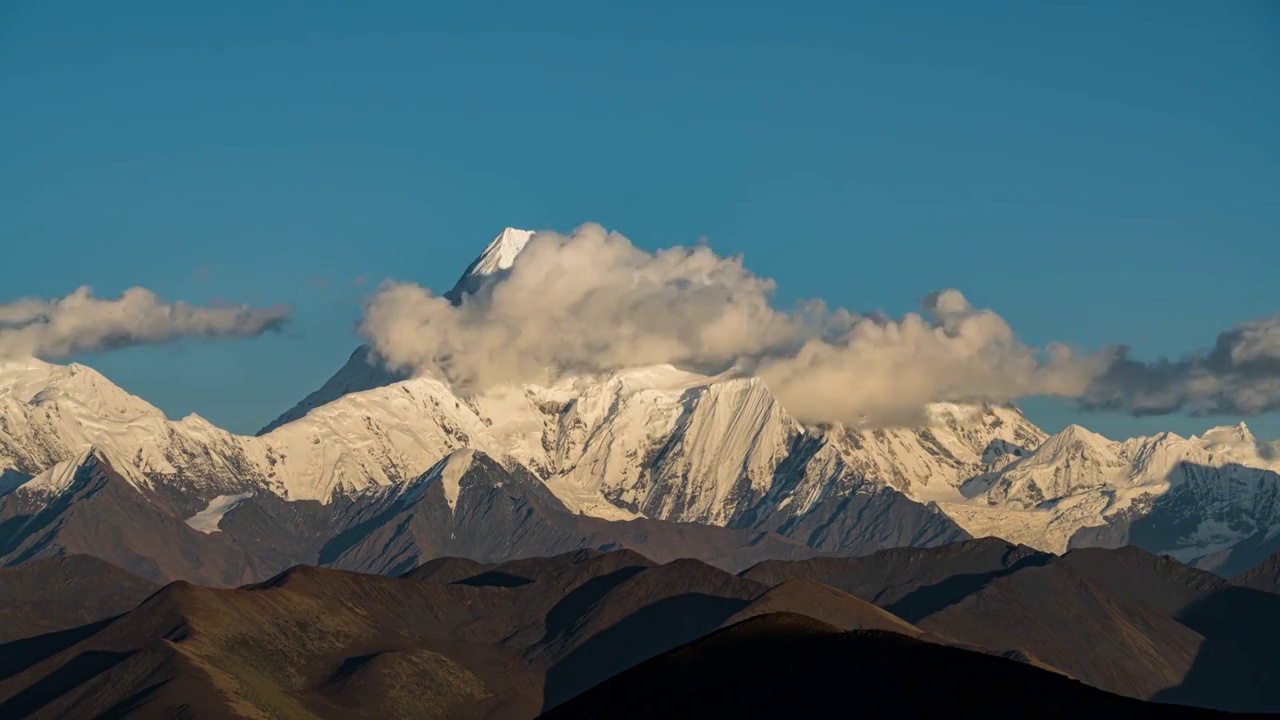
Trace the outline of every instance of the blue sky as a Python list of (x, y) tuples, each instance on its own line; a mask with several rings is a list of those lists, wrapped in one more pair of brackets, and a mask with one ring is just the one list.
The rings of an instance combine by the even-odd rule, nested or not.
[[(324, 381), (358, 342), (351, 332), (367, 282), (393, 277), (444, 290), (491, 237), (505, 225), (564, 230), (595, 220), (650, 249), (708, 239), (712, 247), (777, 280), (781, 305), (810, 296), (859, 311), (910, 312), (928, 290), (951, 286), (1004, 316), (1027, 343), (1131, 344), (1140, 357), (1175, 356), (1208, 346), (1221, 329), (1280, 310), (1280, 5), (1270, 2), (630, 3), (223, 2), (205, 3), (9, 0), (0, 6), (0, 299), (59, 296), (87, 283), (103, 296), (140, 284), (168, 299), (292, 304), (298, 318), (287, 333), (251, 341), (135, 349), (82, 359), (176, 417), (194, 411), (233, 430), (253, 431)], [(1144, 417), (1078, 412), (1057, 401), (1030, 400), (1023, 407), (1049, 430), (1074, 421), (1115, 437), (1164, 429), (1188, 433), (1237, 418)], [(1258, 434), (1280, 438), (1280, 419), (1249, 419)]]

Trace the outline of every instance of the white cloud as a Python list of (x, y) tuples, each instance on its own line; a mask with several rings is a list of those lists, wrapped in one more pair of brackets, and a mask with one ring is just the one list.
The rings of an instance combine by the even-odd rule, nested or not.
[(908, 314), (899, 320), (877, 317), (858, 317), (841, 337), (811, 340), (794, 355), (764, 358), (756, 371), (792, 413), (804, 421), (880, 425), (917, 424), (924, 420), (924, 407), (931, 402), (1005, 402), (1036, 395), (1077, 396), (1105, 366), (1105, 357), (1076, 355), (1064, 345), (1053, 345), (1041, 352), (1018, 341), (1008, 323), (991, 311), (973, 309), (959, 291), (949, 289), (929, 295), (922, 304), (923, 314)]
[(509, 269), (457, 305), (413, 283), (386, 283), (368, 299), (358, 332), (369, 340), (376, 354), (394, 370), (441, 375), (465, 392), (501, 384), (544, 380), (548, 374), (591, 373), (662, 362), (712, 372), (735, 366), (760, 375), (792, 412), (803, 421), (889, 425), (918, 419), (929, 401), (1006, 401), (1031, 395), (1078, 395), (1104, 367), (1105, 357), (1077, 357), (1060, 345), (1041, 351), (1022, 344), (998, 314), (972, 308), (959, 291), (943, 290), (926, 297), (922, 314), (909, 314), (899, 320), (856, 314), (812, 301), (786, 313), (772, 308), (773, 282), (747, 271), (740, 258), (720, 257), (704, 246), (671, 248), (651, 253), (634, 247), (625, 237), (588, 223), (568, 235), (537, 233)]
[(203, 307), (162, 301), (151, 291), (138, 287), (128, 289), (117, 298), (96, 298), (89, 287), (82, 287), (66, 296), (50, 300), (26, 298), (0, 305), (0, 357), (36, 356), (48, 359), (56, 359), (82, 352), (106, 351), (130, 346), (167, 343), (183, 338), (215, 339), (253, 337), (281, 327), (290, 319), (289, 309), (281, 306), (267, 308), (235, 307)]

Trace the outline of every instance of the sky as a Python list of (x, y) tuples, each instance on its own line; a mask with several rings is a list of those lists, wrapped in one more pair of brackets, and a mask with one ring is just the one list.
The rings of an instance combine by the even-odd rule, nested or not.
[[(1217, 333), (1280, 309), (1280, 5), (1270, 2), (679, 3), (302, 1), (195, 3), (65, 0), (0, 1), (0, 269), (0, 301), (63, 296), (86, 284), (102, 297), (141, 285), (166, 300), (292, 307), (293, 322), (253, 340), (180, 342), (76, 357), (177, 418), (193, 411), (235, 432), (253, 432), (321, 384), (361, 341), (353, 332), (365, 295), (389, 277), (444, 291), (493, 236), (506, 226), (567, 231), (595, 221), (649, 250), (703, 242), (777, 282), (778, 304), (819, 297), (832, 306), (901, 316), (932, 290), (957, 287), (973, 305), (997, 311), (1027, 344), (1130, 345), (1138, 358), (1177, 357), (1212, 346)], [(1142, 416), (1077, 409), (1068, 401), (1032, 398), (1019, 404), (1048, 431), (1075, 422), (1115, 438), (1165, 430), (1189, 434), (1241, 417)], [(1280, 417), (1245, 418), (1259, 436), (1280, 438)]]

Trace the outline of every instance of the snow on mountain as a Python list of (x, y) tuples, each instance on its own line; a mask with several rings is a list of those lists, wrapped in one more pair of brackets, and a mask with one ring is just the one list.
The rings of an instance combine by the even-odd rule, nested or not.
[(464, 296), (475, 292), (492, 278), (509, 270), (534, 233), (530, 231), (507, 227), (492, 240), (476, 260), (466, 269), (452, 288), (443, 296), (455, 304), (460, 302)]
[(474, 457), (474, 451), (469, 449), (460, 449), (451, 453), (428, 473), (428, 480), (437, 480), (440, 484), (451, 512), (455, 510), (461, 490), (460, 481), (470, 468)]
[[(349, 394), (377, 388), (408, 379), (407, 375), (394, 372), (380, 365), (372, 355), (369, 346), (363, 345), (355, 350), (344, 365), (318, 389), (260, 430), (258, 434), (263, 435), (285, 424), (303, 417), (311, 410)], [(474, 292), (491, 277), (510, 268), (534, 232), (507, 227), (493, 239), (477, 259), (465, 270), (445, 297), (457, 305), (465, 294)]]
[[(45, 495), (53, 497), (60, 496), (75, 487), (95, 471), (99, 463), (104, 461), (104, 453), (96, 447), (87, 447), (73, 458), (57, 463), (20, 486), (24, 493)], [(115, 462), (112, 466), (120, 478), (136, 490), (143, 491), (153, 489), (150, 481), (135, 468), (124, 462)]]
[[(129, 395), (87, 367), (43, 364), (24, 368), (18, 381), (0, 385), (0, 468), (34, 476), (94, 446), (126, 461), (151, 480), (202, 500), (261, 488), (288, 499), (327, 499), (333, 494), (413, 478), (448, 452), (474, 440), (493, 444), (484, 422), (440, 383), (424, 378), (344, 396), (340, 403), (327, 405), (262, 437), (235, 436), (194, 415), (171, 422), (152, 406)], [(69, 389), (79, 386), (90, 389), (84, 400)], [(17, 488), (35, 488), (31, 481)]]
[[(508, 466), (526, 468), (572, 510), (615, 521), (642, 517), (733, 526), (762, 520), (774, 514), (772, 504), (787, 502), (793, 515), (812, 503), (792, 503), (783, 486), (801, 488), (816, 502), (837, 478), (850, 487), (857, 482), (837, 460), (811, 464), (804, 484), (790, 476), (812, 459), (835, 451), (816, 451), (800, 440), (806, 434), (758, 380), (710, 378), (664, 366), (625, 371), (606, 378), (576, 378), (552, 387), (505, 388), (474, 398), (460, 398), (438, 380), (420, 377), (345, 395), (259, 437), (234, 436), (193, 415), (174, 423), (141, 401), (123, 404), (135, 410), (98, 416), (70, 398), (47, 392), (27, 373), (22, 395), (8, 392), (0, 403), (5, 413), (0, 432), (5, 466), (30, 475), (77, 456), (85, 447), (99, 447), (132, 465), (150, 484), (148, 491), (172, 497), (191, 518), (219, 499), (263, 490), (284, 499), (330, 501), (337, 496), (414, 479), (455, 450), (478, 450)], [(59, 386), (67, 373), (89, 370), (45, 366), (44, 385)], [(128, 393), (111, 391), (98, 375), (93, 385), (106, 396)], [(40, 485), (29, 482), (14, 491), (22, 494)], [(21, 402), (26, 396), (45, 398), (40, 402)]]
[[(1116, 442), (1074, 425), (1049, 437), (1013, 407), (937, 404), (922, 427), (875, 430), (798, 424), (759, 379), (693, 374), (668, 365), (635, 368), (599, 377), (568, 378), (551, 385), (496, 388), (476, 397), (460, 397), (438, 379), (397, 377), (379, 367), (362, 346), (334, 377), (255, 437), (235, 436), (194, 415), (171, 422), (157, 409), (83, 365), (60, 366), (34, 360), (0, 362), (0, 494), (55, 495), (66, 488), (91, 447), (109, 456), (141, 493), (162, 494), (188, 518), (215, 529), (238, 498), (250, 493), (290, 501), (362, 497), (388, 486), (418, 493), (438, 481), (452, 510), (473, 452), (535, 478), (571, 512), (608, 520), (655, 519), (807, 534), (840, 547), (830, 532), (881, 523), (880, 535), (858, 537), (860, 546), (893, 538), (947, 537), (961, 528), (972, 536), (993, 535), (1057, 553), (1076, 545), (1129, 543), (1191, 559), (1219, 552), (1246, 537), (1265, 541), (1280, 525), (1280, 445), (1257, 441), (1243, 424), (1184, 439), (1170, 433)], [(454, 303), (511, 264), (533, 233), (507, 228), (468, 269), (451, 292)], [(878, 517), (849, 516), (874, 508)]]
[(314, 409), (349, 394), (386, 386), (398, 381), (407, 380), (408, 376), (395, 373), (378, 364), (371, 356), (369, 346), (363, 344), (353, 352), (344, 365), (319, 388), (308, 395), (296, 405), (262, 428), (257, 434), (263, 435), (285, 424), (301, 418)]
[(507, 227), (497, 236), (490, 243), (474, 262), (465, 271), (460, 281), (473, 277), (491, 275), (510, 268), (533, 234), (529, 231)]
[(197, 531), (207, 534), (217, 532), (223, 518), (245, 500), (253, 496), (252, 492), (233, 495), (223, 495), (217, 496), (210, 501), (205, 509), (185, 520), (186, 524)]
[(65, 485), (61, 463), (78, 466), (87, 447), (100, 448), (137, 469), (140, 488), (178, 492), (193, 517), (220, 499), (265, 490), (287, 500), (317, 500), (414, 479), (457, 450), (474, 450), (534, 474), (568, 509), (614, 521), (642, 517), (736, 527), (781, 526), (799, 519), (826, 501), (875, 487), (889, 488), (918, 503), (934, 506), (974, 536), (995, 535), (1059, 553), (1073, 544), (1114, 544), (1115, 539), (1089, 539), (1088, 530), (1138, 524), (1125, 541), (1143, 540), (1141, 517), (1178, 515), (1178, 530), (1145, 540), (1148, 548), (1192, 559), (1279, 524), (1277, 464), (1243, 428), (1221, 428), (1187, 440), (1171, 434), (1114, 442), (1075, 425), (1048, 437), (1012, 407), (934, 406), (928, 425), (914, 429), (805, 428), (792, 418), (758, 379), (700, 376), (667, 366), (627, 370), (604, 378), (575, 378), (550, 387), (503, 388), (475, 398), (459, 398), (441, 381), (421, 377), (347, 394), (259, 437), (235, 436), (194, 415), (175, 422), (86, 367), (10, 363), (0, 383), (0, 466), (34, 477), (13, 491), (50, 494)]
[[(974, 495), (963, 503), (942, 503), (939, 507), (973, 535), (993, 535), (1058, 553), (1074, 546), (1134, 544), (1188, 561), (1222, 549), (1250, 535), (1280, 524), (1280, 504), (1275, 503), (1280, 487), (1280, 465), (1268, 459), (1241, 439), (1241, 428), (1215, 428), (1201, 438), (1185, 439), (1171, 433), (1116, 442), (1073, 425), (1049, 438), (1033, 452), (996, 474), (976, 477), (966, 484)], [(1225, 438), (1238, 440), (1224, 445)]]

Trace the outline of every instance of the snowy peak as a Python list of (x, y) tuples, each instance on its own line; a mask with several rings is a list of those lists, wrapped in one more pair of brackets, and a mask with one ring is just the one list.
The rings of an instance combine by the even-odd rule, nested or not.
[(1112, 466), (1119, 462), (1117, 451), (1118, 444), (1100, 435), (1073, 423), (1055, 434), (1048, 437), (1025, 464), (1044, 464), (1083, 463), (1098, 466)]
[(1121, 445), (1077, 425), (1072, 425), (1050, 436), (1030, 456), (1020, 459), (1005, 470), (985, 494), (990, 505), (1003, 505), (1014, 509), (1031, 510), (1056, 501), (1100, 488), (1116, 486), (1123, 479), (1125, 465), (1120, 456)]
[(477, 259), (468, 269), (464, 275), (490, 275), (503, 270), (509, 269), (513, 264), (517, 255), (523, 250), (534, 232), (508, 227), (494, 238)]
[(480, 255), (464, 272), (455, 285), (445, 296), (453, 302), (460, 302), (462, 296), (476, 291), (485, 279), (511, 268), (516, 258), (526, 245), (534, 233), (530, 231), (508, 227), (492, 240)]
[(1256, 443), (1256, 438), (1243, 421), (1235, 425), (1214, 427), (1210, 429), (1200, 438), (1205, 445), (1218, 444), (1235, 445)]
[(1215, 427), (1205, 432), (1203, 436), (1191, 439), (1207, 452), (1225, 461), (1280, 470), (1280, 443), (1271, 443), (1257, 439), (1242, 421), (1238, 425)]
[(934, 403), (927, 408), (929, 435), (956, 457), (986, 465), (1000, 461), (1007, 457), (1020, 457), (1031, 453), (1045, 441), (1047, 435), (1030, 421), (1016, 407), (1000, 405), (973, 406), (950, 403)]
[(105, 452), (95, 447), (87, 447), (74, 458), (57, 464), (32, 478), (17, 488), (18, 493), (36, 493), (57, 496), (74, 489), (89, 480), (104, 473), (121, 479), (137, 490), (150, 489), (152, 484), (138, 471), (126, 462), (109, 459)]
[(64, 407), (78, 414), (126, 421), (141, 417), (163, 418), (162, 412), (143, 400), (126, 392), (92, 368), (76, 363), (58, 365), (34, 359), (0, 362), (0, 401), (8, 400), (35, 406)]
[(52, 382), (54, 378), (65, 371), (64, 367), (32, 358), (18, 358), (16, 359), (0, 359), (0, 397), (9, 397), (25, 403), (29, 401)]
[[(386, 386), (409, 378), (406, 374), (390, 371), (378, 361), (368, 345), (361, 345), (352, 354), (344, 365), (318, 389), (258, 431), (257, 435), (264, 435), (285, 424), (303, 417), (310, 411), (349, 394)], [(445, 297), (455, 304), (460, 303), (463, 296), (475, 292), (487, 278), (509, 269), (534, 233), (530, 231), (507, 227), (495, 237), (468, 267)]]

